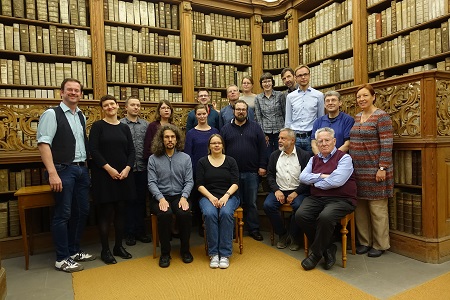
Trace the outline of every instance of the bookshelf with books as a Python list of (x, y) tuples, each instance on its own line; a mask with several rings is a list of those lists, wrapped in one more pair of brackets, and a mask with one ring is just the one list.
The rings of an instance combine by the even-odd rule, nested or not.
[[(276, 77), (280, 77), (281, 70), (286, 67), (289, 67), (289, 50), (288, 27), (288, 23), (283, 14), (283, 16), (263, 17), (262, 31), (263, 43), (263, 71), (272, 73)], [(283, 86), (280, 78), (278, 83), (276, 79), (276, 86)]]
[(429, 70), (450, 70), (449, 28), (450, 23), (449, 0), (428, 1), (420, 0), (407, 0), (379, 1), (375, 3), (369, 0), (367, 4), (368, 20), (367, 28), (368, 42), (368, 74), (371, 81), (375, 81), (406, 74)]
[(344, 1), (318, 1), (316, 8), (305, 12), (300, 11), (298, 20), (299, 52), (299, 64), (305, 64), (309, 66), (311, 70), (311, 85), (321, 90), (328, 89), (338, 89), (353, 86), (355, 74), (354, 71), (353, 42), (354, 31), (352, 19), (353, 13), (353, 0), (346, 0)]
[(0, 52), (1, 56), (0, 65), (0, 98), (20, 98), (59, 99), (59, 85), (63, 77), (77, 77), (85, 87), (84, 99), (93, 99), (93, 86), (90, 26), (87, 11), (89, 4), (87, 0), (65, 0), (59, 1), (55, 0), (47, 1), (38, 0), (22, 1), (14, 1), (6, 0), (1, 2), (0, 27)]

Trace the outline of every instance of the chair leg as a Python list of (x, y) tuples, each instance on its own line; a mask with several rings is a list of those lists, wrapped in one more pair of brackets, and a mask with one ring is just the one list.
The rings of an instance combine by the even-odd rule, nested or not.
[(156, 258), (157, 256), (156, 248), (159, 244), (159, 240), (157, 222), (157, 216), (153, 214), (151, 215), (152, 231), (153, 249), (153, 258)]
[(308, 250), (309, 252), (308, 245), (308, 239), (305, 233), (304, 235), (304, 247), (305, 257), (308, 257)]
[(273, 227), (271, 227), (270, 232), (271, 247), (272, 246), (274, 246), (274, 234)]
[(352, 214), (350, 222), (350, 226), (351, 230), (350, 235), (351, 235), (351, 239), (352, 255), (356, 255), (356, 232), (355, 223), (354, 212), (352, 212)]
[(244, 224), (243, 220), (243, 216), (240, 216), (238, 219), (238, 224), (239, 230), (238, 234), (239, 238), (239, 253), (242, 254), (243, 252), (243, 228)]
[(348, 234), (347, 225), (348, 221), (349, 221), (347, 217), (346, 217), (341, 220), (342, 229), (341, 227), (342, 241), (342, 260), (343, 268), (346, 268), (347, 256), (347, 232)]

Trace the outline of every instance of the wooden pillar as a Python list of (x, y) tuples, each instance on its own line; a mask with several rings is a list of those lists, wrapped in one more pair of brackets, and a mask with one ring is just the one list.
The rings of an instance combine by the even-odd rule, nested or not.
[(294, 70), (299, 64), (299, 40), (298, 29), (299, 31), (298, 24), (298, 9), (291, 8), (287, 10), (285, 18), (288, 24), (288, 36), (289, 58), (289, 66)]
[(252, 60), (252, 76), (254, 80), (255, 84), (253, 86), (253, 92), (257, 94), (263, 91), (258, 83), (257, 85), (256, 82), (259, 82), (259, 79), (262, 74), (263, 70), (263, 56), (262, 51), (263, 47), (262, 28), (263, 21), (260, 14), (255, 14), (250, 18), (251, 36)]
[(368, 59), (367, 50), (367, 10), (366, 1), (353, 1), (352, 9), (353, 21), (353, 47), (354, 69), (354, 85), (359, 85), (368, 82), (368, 70), (367, 63)]
[(187, 1), (183, 1), (180, 5), (180, 30), (181, 54), (182, 82), (182, 90), (183, 102), (195, 102), (194, 93), (194, 69), (193, 60), (192, 21), (192, 8), (191, 3)]
[(107, 93), (106, 74), (106, 65), (105, 44), (104, 29), (103, 0), (90, 0), (90, 18), (92, 57), (92, 67), (93, 89), (94, 99), (99, 99)]

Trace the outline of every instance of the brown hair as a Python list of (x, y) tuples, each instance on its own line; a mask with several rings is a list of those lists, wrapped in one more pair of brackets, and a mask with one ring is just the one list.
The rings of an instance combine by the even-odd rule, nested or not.
[(212, 154), (211, 153), (210, 145), (212, 138), (216, 137), (220, 138), (223, 147), (222, 148), (222, 153), (225, 154), (225, 143), (223, 137), (219, 134), (215, 133), (217, 134), (212, 134), (209, 139), (208, 142), (208, 154)]
[(170, 130), (174, 132), (176, 136), (176, 142), (175, 149), (179, 151), (183, 151), (184, 147), (184, 143), (183, 136), (180, 129), (176, 126), (172, 124), (161, 125), (160, 127), (156, 133), (153, 139), (151, 149), (152, 153), (156, 155), (157, 156), (161, 156), (165, 154), (164, 137), (164, 133), (166, 130)]
[(80, 89), (82, 93), (83, 91), (83, 86), (79, 80), (72, 78), (66, 78), (62, 81), (61, 85), (60, 90), (63, 91), (67, 82), (75, 82), (79, 84), (80, 85)]
[(102, 96), (99, 103), (100, 107), (102, 107), (103, 102), (104, 102), (108, 100), (115, 100), (113, 101), (117, 103), (117, 101), (115, 97), (111, 95), (107, 95), (109, 94)]
[(365, 83), (358, 87), (357, 91), (356, 89), (356, 95), (361, 89), (365, 88), (369, 91), (372, 96), (376, 95), (375, 94), (375, 91), (372, 85), (368, 83)]
[(169, 118), (169, 123), (172, 123), (173, 119), (173, 114), (174, 110), (172, 104), (167, 100), (161, 100), (158, 104), (156, 110), (156, 115), (155, 120), (157, 121), (161, 121), (160, 109), (163, 104), (165, 104), (169, 106), (171, 111), (171, 114)]

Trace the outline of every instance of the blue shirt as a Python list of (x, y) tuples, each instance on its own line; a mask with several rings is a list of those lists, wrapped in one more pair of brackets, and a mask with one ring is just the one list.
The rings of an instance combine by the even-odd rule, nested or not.
[[(227, 106), (221, 109), (220, 114), (220, 125), (221, 129), (224, 125), (231, 123), (235, 116), (234, 115), (234, 111), (231, 105), (227, 105)], [(253, 121), (255, 120), (254, 116), (254, 112), (252, 108), (248, 107), (248, 111), (247, 115), (248, 117), (247, 119), (251, 121)]]
[[(300, 182), (304, 184), (313, 185), (317, 188), (321, 189), (326, 190), (339, 187), (345, 184), (353, 173), (353, 166), (352, 159), (349, 154), (345, 154), (339, 161), (337, 168), (326, 178), (321, 178), (320, 176), (321, 174), (312, 173), (312, 169), (313, 157), (311, 157), (305, 169), (301, 172), (300, 177)], [(327, 163), (330, 158), (336, 153), (337, 149), (336, 146), (331, 153), (327, 157), (323, 157), (321, 153), (316, 154), (321, 158), (322, 158), (324, 163)]]
[(288, 94), (286, 100), (286, 110), (285, 127), (290, 128), (297, 132), (308, 132), (312, 130), (314, 121), (318, 118), (324, 115), (324, 95), (319, 91), (309, 86), (305, 92), (300, 88), (295, 91)]
[[(83, 127), (81, 123), (79, 118), (78, 113), (81, 110), (77, 107), (74, 114), (71, 110), (67, 105), (62, 102), (61, 101), (60, 106), (64, 113), (72, 130), (76, 142), (75, 149), (75, 155), (74, 162), (86, 161), (87, 157), (84, 136)], [(57, 123), (55, 111), (52, 109), (48, 109), (40, 116), (37, 132), (37, 136), (38, 144), (41, 143), (49, 144), (51, 146), (55, 135), (57, 130)], [(83, 116), (86, 124), (86, 119), (84, 115)]]
[[(208, 125), (219, 130), (220, 130), (220, 126), (219, 113), (211, 106), (213, 105), (208, 105), (208, 114), (207, 121)], [(186, 126), (186, 132), (187, 132), (196, 126), (197, 126), (198, 122), (195, 115), (195, 108), (188, 113), (188, 116)]]
[(311, 135), (311, 139), (315, 141), (315, 132), (319, 129), (325, 127), (330, 127), (335, 131), (336, 145), (337, 148), (341, 147), (344, 143), (346, 141), (350, 139), (350, 131), (355, 121), (354, 118), (347, 114), (342, 112), (341, 111), (336, 118), (330, 119), (327, 114), (319, 118), (314, 122)]

